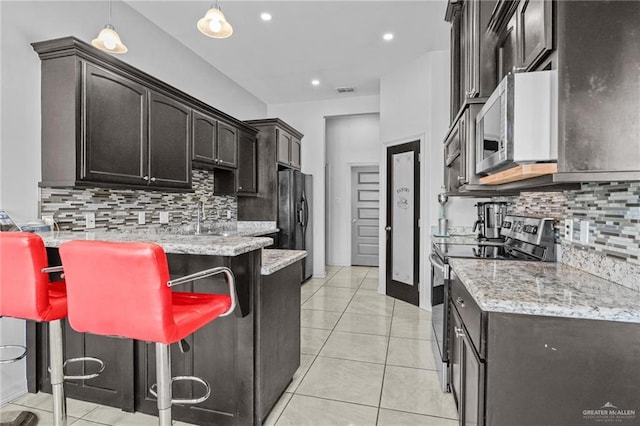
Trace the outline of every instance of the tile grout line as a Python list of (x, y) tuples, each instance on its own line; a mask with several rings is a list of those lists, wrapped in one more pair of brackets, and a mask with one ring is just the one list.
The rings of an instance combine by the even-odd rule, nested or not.
[(393, 304), (391, 320), (389, 330), (389, 334), (387, 342), (387, 350), (385, 358), (385, 361), (383, 369), (382, 381), (380, 391), (377, 414), (376, 419), (376, 425), (378, 424), (379, 420), (381, 407), (382, 397), (384, 389), (384, 385), (388, 360), (390, 348), (390, 342), (393, 324), (395, 310), (396, 308), (396, 302), (394, 298)]

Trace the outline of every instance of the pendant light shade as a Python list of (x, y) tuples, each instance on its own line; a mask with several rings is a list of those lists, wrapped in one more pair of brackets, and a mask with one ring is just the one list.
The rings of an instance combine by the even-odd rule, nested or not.
[(197, 27), (201, 33), (213, 38), (220, 38), (220, 39), (229, 37), (233, 32), (233, 28), (227, 21), (218, 5), (209, 9), (203, 18), (198, 21)]
[(111, 53), (118, 53), (116, 54), (126, 53), (128, 50), (126, 46), (122, 43), (120, 38), (118, 34), (113, 26), (108, 23), (100, 32), (97, 38), (92, 40), (92, 45), (97, 48)]
[(109, 1), (109, 23), (102, 29), (98, 35), (98, 37), (92, 40), (92, 45), (97, 48), (110, 53), (114, 53), (118, 54), (125, 53), (128, 51), (127, 47), (123, 44), (117, 32), (111, 23), (111, 1)]

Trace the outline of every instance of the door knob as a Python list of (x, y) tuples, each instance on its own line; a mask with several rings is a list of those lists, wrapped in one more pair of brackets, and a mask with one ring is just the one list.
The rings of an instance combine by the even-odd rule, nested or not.
[(356, 223), (356, 219), (353, 219), (352, 222), (353, 223), (355, 224)]
[(391, 230), (391, 226), (386, 226), (385, 229), (385, 231), (390, 232)]

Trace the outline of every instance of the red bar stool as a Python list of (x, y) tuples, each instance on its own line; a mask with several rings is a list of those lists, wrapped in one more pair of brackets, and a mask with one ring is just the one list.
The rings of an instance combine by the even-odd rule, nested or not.
[[(67, 315), (67, 296), (64, 282), (50, 282), (48, 273), (62, 272), (62, 267), (48, 267), (47, 255), (43, 240), (38, 235), (24, 232), (2, 232), (0, 236), (0, 316), (3, 316), (48, 323), (50, 368), (53, 402), (54, 426), (67, 426), (66, 403), (63, 384), (65, 379), (86, 379), (97, 377), (104, 367), (101, 361), (94, 358), (79, 358), (63, 361), (62, 321)], [(64, 365), (74, 361), (95, 361), (102, 367), (98, 373), (84, 376), (64, 376)], [(26, 347), (23, 353), (3, 361), (8, 362), (16, 361), (26, 356)], [(18, 345), (4, 345), (15, 349)]]
[[(178, 342), (218, 317), (229, 315), (234, 310), (236, 303), (235, 281), (231, 270), (225, 267), (212, 268), (170, 281), (166, 255), (162, 247), (151, 243), (89, 241), (77, 240), (63, 243), (59, 249), (64, 268), (68, 294), (69, 323), (76, 331), (155, 342), (156, 358), (157, 394), (153, 385), (151, 391), (157, 398), (160, 425), (171, 425), (171, 403), (191, 404), (203, 402), (210, 395), (210, 386), (202, 379), (189, 376), (171, 377), (170, 344)], [(173, 292), (170, 287), (221, 273), (225, 275), (229, 289), (229, 295)], [(178, 380), (195, 380), (205, 385), (207, 391), (203, 397), (195, 399), (172, 399), (171, 383)]]

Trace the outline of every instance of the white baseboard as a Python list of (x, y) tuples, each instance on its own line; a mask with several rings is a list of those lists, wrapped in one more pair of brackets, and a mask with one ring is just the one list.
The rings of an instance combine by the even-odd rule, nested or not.
[(27, 393), (26, 384), (19, 384), (9, 389), (1, 389), (0, 400), (0, 406), (10, 402), (23, 395)]

